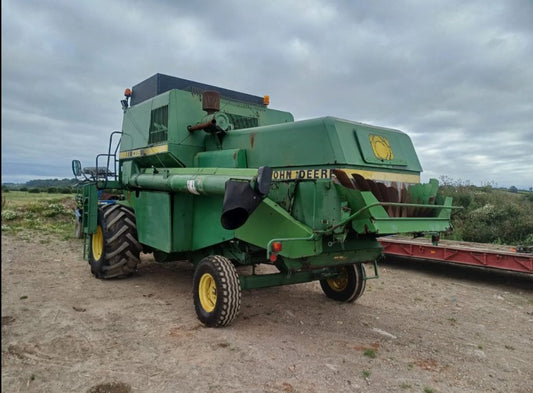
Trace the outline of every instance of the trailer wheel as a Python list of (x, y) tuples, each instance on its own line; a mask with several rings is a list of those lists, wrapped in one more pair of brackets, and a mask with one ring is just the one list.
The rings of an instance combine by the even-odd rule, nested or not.
[(219, 327), (228, 325), (235, 319), (240, 309), (241, 295), (240, 285), (237, 272), (234, 266), (229, 259), (218, 255), (214, 255), (202, 259), (195, 270), (193, 278), (193, 294), (195, 309), (198, 317), (200, 321), (209, 327)]
[(89, 253), (89, 263), (91, 267), (91, 271), (95, 277), (103, 279), (126, 276), (136, 271), (137, 266), (140, 261), (140, 252), (142, 247), (137, 240), (137, 233), (134, 213), (129, 209), (121, 205), (115, 204), (110, 205), (105, 205), (99, 208), (96, 232), (90, 236)]
[(360, 263), (357, 264), (349, 265), (345, 265), (338, 268), (338, 269), (341, 274), (341, 277), (324, 279), (320, 280), (321, 287), (326, 296), (334, 300), (345, 302), (353, 302), (363, 294), (366, 284), (364, 266)]

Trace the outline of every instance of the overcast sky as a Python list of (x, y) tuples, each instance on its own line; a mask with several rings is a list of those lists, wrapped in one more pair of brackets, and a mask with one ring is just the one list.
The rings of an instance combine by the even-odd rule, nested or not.
[(110, 132), (121, 128), (122, 114), (120, 103), (124, 90), (158, 72), (261, 96), (270, 94), (270, 108), (291, 111), (297, 120), (328, 115), (398, 129), (410, 134), (424, 169), (422, 180), (444, 176), (478, 185), (533, 187), (533, 0), (479, 1), (448, 0), (438, 1), (335, 1), (331, 0), (265, 1), (142, 1), (128, 0), (54, 1), (4, 0), (2, 6), (2, 182), (20, 182), (40, 178), (71, 178), (70, 160), (79, 158), (85, 166), (93, 166), (96, 154), (106, 152)]

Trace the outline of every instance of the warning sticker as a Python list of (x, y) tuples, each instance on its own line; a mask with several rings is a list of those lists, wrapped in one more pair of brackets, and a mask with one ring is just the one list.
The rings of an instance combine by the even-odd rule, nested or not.
[(197, 191), (195, 184), (195, 180), (187, 180), (187, 187), (188, 191), (192, 194), (199, 195), (201, 194)]

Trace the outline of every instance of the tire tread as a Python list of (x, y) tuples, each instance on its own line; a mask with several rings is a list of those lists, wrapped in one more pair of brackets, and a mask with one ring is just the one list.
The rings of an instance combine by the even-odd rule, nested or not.
[(103, 255), (100, 261), (95, 261), (91, 253), (90, 257), (91, 271), (96, 277), (104, 279), (118, 277), (127, 276), (135, 272), (140, 261), (140, 251), (143, 249), (137, 239), (137, 231), (134, 212), (124, 206), (117, 204), (100, 206), (99, 223), (102, 227), (104, 234), (104, 250)]
[[(241, 296), (240, 284), (237, 272), (230, 260), (223, 256), (217, 255), (213, 255), (205, 258), (200, 262), (196, 269), (193, 280), (194, 282), (194, 296), (195, 308), (199, 319), (208, 326), (213, 327), (221, 327), (229, 325), (237, 316), (240, 310)], [(210, 313), (206, 313), (201, 306), (198, 296), (198, 283), (201, 277), (206, 271), (214, 276), (217, 283), (217, 304), (214, 311)]]

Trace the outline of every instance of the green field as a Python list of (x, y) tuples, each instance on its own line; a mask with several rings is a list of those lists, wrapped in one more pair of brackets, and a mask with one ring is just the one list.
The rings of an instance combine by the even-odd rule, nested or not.
[(9, 192), (2, 192), (2, 209), (1, 213), (2, 221), (2, 232), (24, 238), (32, 236), (37, 232), (43, 235), (51, 234), (64, 240), (74, 239), (74, 223), (75, 195), (71, 194), (35, 193), (31, 193), (23, 191), (11, 191)]
[[(515, 193), (489, 187), (479, 187), (463, 185), (445, 185), (440, 188), (440, 195), (453, 197), (453, 204), (464, 208), (453, 214), (452, 221), (454, 230), (452, 234), (441, 237), (456, 240), (489, 243), (521, 245), (533, 245), (533, 192), (519, 192)], [(2, 192), (2, 232), (24, 237), (33, 231), (37, 231), (43, 234), (54, 234), (65, 240), (74, 239), (74, 224), (75, 194), (44, 193), (32, 193), (25, 191)]]

